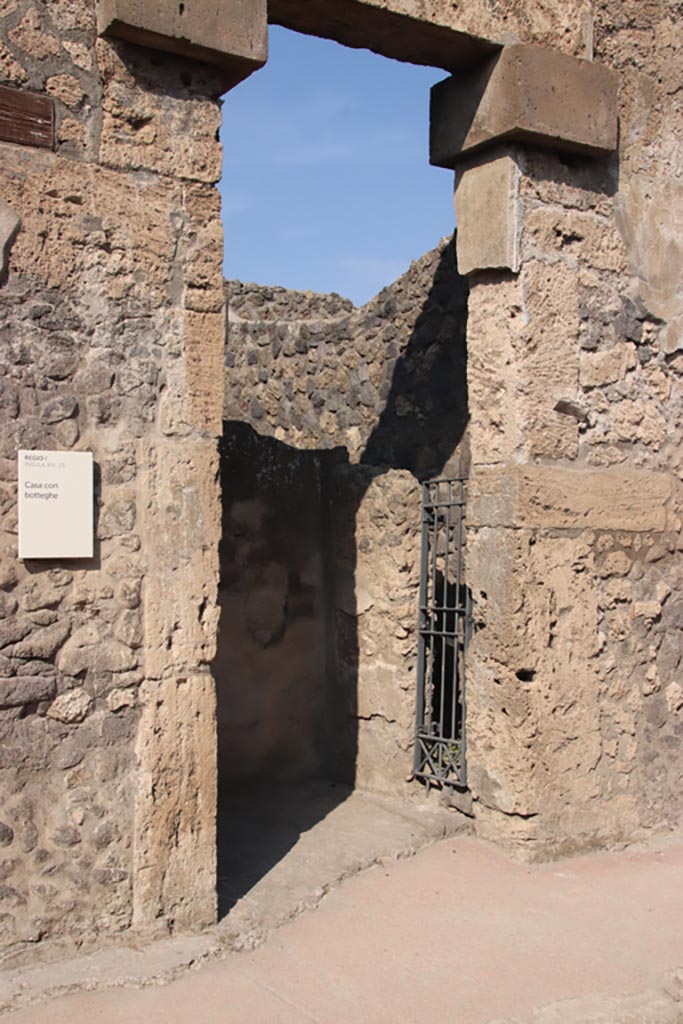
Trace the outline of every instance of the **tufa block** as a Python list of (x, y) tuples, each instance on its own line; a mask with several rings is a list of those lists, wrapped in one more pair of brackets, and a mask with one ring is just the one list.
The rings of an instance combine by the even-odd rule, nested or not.
[(432, 88), (430, 119), (430, 163), (453, 169), (461, 157), (486, 146), (504, 141), (521, 141), (548, 148), (597, 156), (614, 152), (618, 142), (617, 81), (615, 73), (602, 65), (579, 59), (536, 45), (517, 44), (506, 47), (474, 68), (446, 79)]
[(502, 156), (489, 162), (457, 172), (455, 199), (457, 230), (457, 259), (459, 272), (464, 275), (487, 269), (503, 269), (518, 272), (520, 268), (520, 239), (519, 169), (511, 156)]
[(224, 89), (229, 90), (264, 64), (267, 59), (267, 0), (155, 0), (97, 0), (98, 34), (118, 38), (142, 46), (169, 52), (219, 66), (224, 71)]

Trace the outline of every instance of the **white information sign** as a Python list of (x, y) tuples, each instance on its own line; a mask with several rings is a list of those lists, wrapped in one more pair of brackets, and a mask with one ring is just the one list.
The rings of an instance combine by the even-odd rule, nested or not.
[(88, 558), (93, 556), (94, 523), (93, 518), (93, 455), (89, 452), (37, 451), (20, 450), (18, 454), (19, 528), (19, 557), (23, 559), (56, 558)]

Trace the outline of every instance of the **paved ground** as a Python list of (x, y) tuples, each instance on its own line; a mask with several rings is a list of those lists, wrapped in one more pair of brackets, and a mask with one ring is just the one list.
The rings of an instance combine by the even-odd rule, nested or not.
[(468, 836), (445, 839), (405, 860), (373, 867), (342, 884), (315, 909), (282, 926), (257, 950), (229, 954), (224, 960), (204, 966), (165, 986), (76, 994), (7, 1015), (8, 1024), (148, 1024), (158, 1021), (168, 1024), (356, 1024), (490, 1024), (494, 1021), (532, 1021), (536, 1024), (682, 1024), (683, 1013), (683, 962), (683, 837), (662, 839), (648, 848), (592, 855), (540, 866), (518, 865), (500, 852)]
[(375, 864), (408, 856), (441, 838), (469, 828), (468, 820), (444, 809), (434, 792), (431, 799), (400, 800), (371, 795), (322, 780), (292, 787), (254, 789), (222, 797), (219, 813), (218, 888), (220, 917), (225, 919), (219, 930), (232, 948), (252, 948), (274, 929), (305, 910), (309, 910), (342, 881)]

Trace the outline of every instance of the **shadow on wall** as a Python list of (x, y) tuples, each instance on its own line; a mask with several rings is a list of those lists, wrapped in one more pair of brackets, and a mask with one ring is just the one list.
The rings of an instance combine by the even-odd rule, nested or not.
[[(392, 470), (407, 470), (419, 481), (466, 471), (466, 445), (462, 444), (467, 421), (466, 342), (466, 283), (457, 275), (452, 241), (441, 253), (427, 297), (395, 361), (386, 399), (358, 463), (351, 464), (345, 447), (304, 451), (256, 433), (248, 423), (226, 421), (220, 450), (223, 493), (223, 532), (220, 553), (220, 624), (214, 672), (218, 697), (219, 816), (218, 837), (219, 911), (220, 917), (294, 846), (300, 836), (345, 799), (356, 781), (359, 720), (359, 613), (356, 580), (358, 546), (369, 543), (359, 532), (359, 512), (369, 488)], [(391, 317), (392, 289), (387, 289), (362, 311), (381, 303), (384, 316)], [(314, 798), (301, 801), (292, 787), (307, 785)], [(374, 542), (390, 543), (379, 525)], [(273, 787), (283, 787), (281, 800), (273, 800)]]
[[(432, 285), (406, 345), (395, 364), (389, 394), (376, 426), (372, 430), (360, 460), (362, 464), (384, 469), (406, 469), (420, 481), (434, 478), (446, 470), (452, 474), (467, 473), (468, 453), (462, 444), (468, 420), (466, 324), (467, 314), (467, 279), (458, 276), (455, 253), (455, 240), (444, 248), (438, 263)], [(458, 451), (457, 465), (449, 464)]]

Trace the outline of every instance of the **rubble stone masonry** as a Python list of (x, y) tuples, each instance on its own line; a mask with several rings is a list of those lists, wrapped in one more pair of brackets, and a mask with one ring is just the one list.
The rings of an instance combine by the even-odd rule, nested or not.
[(225, 283), (228, 308), (224, 414), (227, 426), (244, 421), (260, 434), (299, 450), (328, 451), (325, 500), (329, 507), (329, 559), (327, 593), (331, 619), (328, 639), (327, 704), (332, 727), (327, 738), (328, 770), (338, 777), (381, 792), (405, 793), (411, 770), (415, 707), (417, 602), (421, 522), (421, 481), (439, 475), (467, 472), (467, 385), (466, 366), (467, 281), (457, 273), (453, 240), (444, 240), (359, 310), (344, 298), (233, 282)]
[[(410, 761), (408, 732), (395, 739), (411, 699), (406, 681), (413, 652), (415, 536), (400, 520), (402, 509), (419, 505), (418, 479), (460, 467), (462, 415), (447, 404), (463, 366), (462, 354), (441, 346), (431, 366), (434, 322), (419, 319), (430, 299), (443, 311), (459, 297), (442, 290), (438, 256), (419, 261), (404, 280), (359, 312), (335, 298), (311, 318), (306, 299), (283, 300), (271, 326), (255, 325), (259, 289), (233, 287), (226, 406), (223, 402), (225, 323), (219, 195), (219, 97), (229, 78), (186, 40), (183, 55), (167, 51), (158, 25), (138, 43), (97, 37), (96, 0), (0, 0), (0, 86), (49, 98), (54, 114), (54, 148), (0, 141), (0, 939), (8, 959), (128, 933), (161, 934), (206, 925), (215, 919), (216, 712), (211, 663), (215, 653), (221, 521), (218, 446), (225, 414), (297, 447), (343, 447), (350, 457), (338, 503), (356, 505), (357, 533), (337, 550), (353, 569), (345, 623), (371, 612), (357, 635), (356, 781), (380, 789), (394, 789)], [(507, 158), (502, 212), (491, 190), (492, 223), (501, 223), (516, 265), (477, 264), (476, 238), (468, 237), (467, 393), (470, 488), (466, 571), (474, 600), (475, 630), (468, 656), (469, 767), (477, 830), (535, 856), (621, 840), (680, 824), (683, 812), (682, 559), (683, 153), (681, 5), (677, 0), (588, 0), (454, 4), (433, 0), (271, 0), (271, 20), (453, 71), (485, 59), (504, 43), (533, 43), (612, 68), (618, 87), (619, 147), (611, 156), (560, 155), (527, 124), (524, 143), (493, 137), (482, 151), (454, 160), (459, 181), (497, 157)], [(87, 563), (17, 560), (16, 453), (19, 448), (89, 449), (96, 463), (96, 550)]]
[[(221, 430), (223, 315), (219, 197), (213, 186), (220, 172), (218, 88), (211, 69), (96, 38), (94, 4), (88, 0), (6, 3), (0, 7), (2, 79), (54, 97), (57, 151), (2, 145), (2, 204), (22, 219), (8, 254), (0, 302), (2, 424), (0, 690), (0, 943), (18, 951), (47, 938), (78, 942), (137, 926), (142, 930), (206, 923), (214, 919), (214, 694), (208, 667), (215, 645), (217, 548), (220, 529), (215, 438)], [(16, 454), (18, 448), (92, 449), (96, 465), (96, 551), (91, 562), (17, 561)]]

